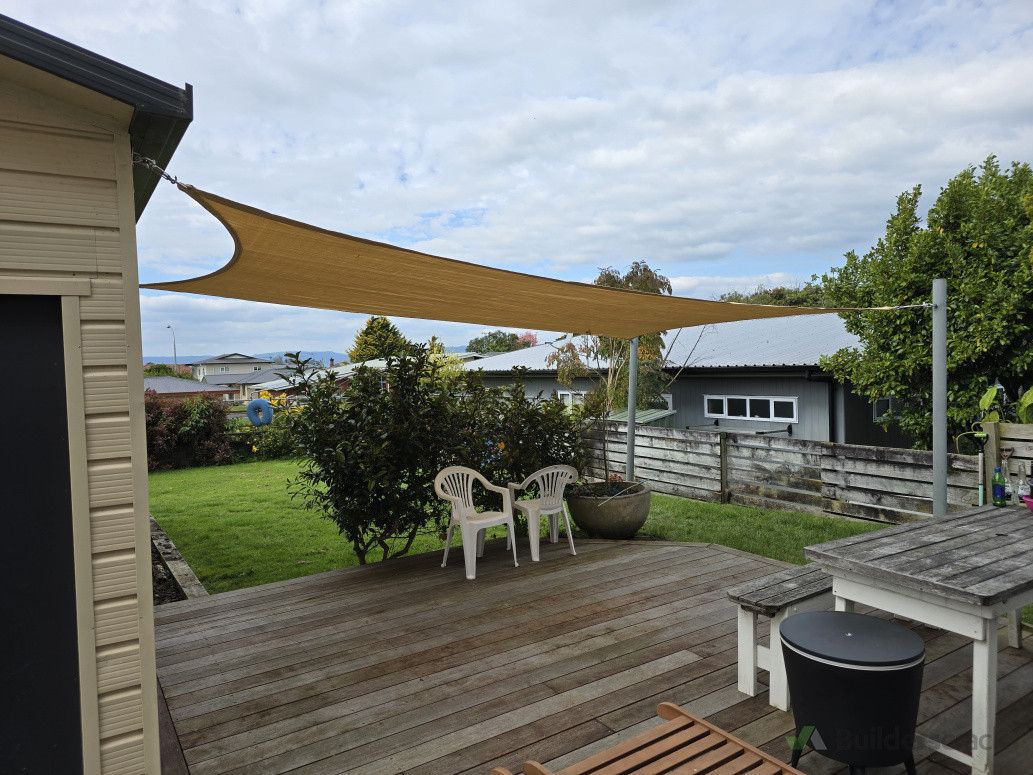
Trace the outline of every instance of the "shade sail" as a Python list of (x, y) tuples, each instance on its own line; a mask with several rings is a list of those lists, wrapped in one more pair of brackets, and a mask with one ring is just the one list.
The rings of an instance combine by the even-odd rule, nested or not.
[(235, 240), (235, 252), (228, 264), (211, 274), (180, 281), (144, 284), (146, 288), (351, 312), (616, 337), (626, 339), (653, 332), (703, 324), (803, 314), (816, 314), (839, 310), (730, 303), (644, 293), (552, 279), (471, 264), (326, 230), (278, 216), (181, 184), (181, 189), (222, 222)]

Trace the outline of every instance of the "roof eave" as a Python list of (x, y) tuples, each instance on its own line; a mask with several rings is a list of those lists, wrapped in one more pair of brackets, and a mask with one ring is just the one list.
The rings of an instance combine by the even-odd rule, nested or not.
[[(166, 168), (193, 118), (192, 88), (188, 83), (182, 89), (68, 42), (11, 18), (0, 14), (0, 53), (31, 66), (134, 107), (129, 129), (132, 150), (155, 160), (159, 167)], [(134, 167), (135, 216), (138, 221), (159, 180), (159, 176), (148, 168)]]

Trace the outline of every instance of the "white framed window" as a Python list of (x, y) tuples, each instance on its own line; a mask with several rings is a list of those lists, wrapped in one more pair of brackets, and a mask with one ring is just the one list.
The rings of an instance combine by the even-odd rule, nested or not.
[(229, 366), (220, 366), (219, 369), (220, 373), (227, 373), (231, 370)]
[(704, 416), (708, 418), (798, 423), (798, 397), (782, 396), (708, 395), (704, 395)]
[(579, 392), (565, 391), (557, 391), (557, 395), (566, 407), (579, 406), (584, 404), (585, 400), (584, 394)]
[(886, 396), (877, 399), (873, 406), (873, 421), (878, 422), (887, 420), (890, 413), (896, 413), (898, 406), (897, 400), (891, 396)]
[(262, 367), (260, 366), (255, 365), (254, 367), (253, 365), (253, 371), (260, 371)]

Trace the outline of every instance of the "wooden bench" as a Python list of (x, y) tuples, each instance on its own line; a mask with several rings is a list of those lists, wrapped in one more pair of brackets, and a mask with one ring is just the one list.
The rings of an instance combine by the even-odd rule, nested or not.
[[(729, 598), (738, 605), (738, 690), (750, 696), (755, 696), (758, 690), (757, 669), (769, 670), (769, 703), (783, 711), (789, 709), (789, 694), (779, 636), (779, 625), (788, 616), (802, 611), (825, 610), (833, 607), (832, 578), (815, 563), (791, 568), (738, 586), (728, 590)], [(766, 647), (757, 644), (757, 615), (770, 617), (770, 645)]]
[[(637, 773), (644, 775), (662, 775), (666, 773), (694, 773), (698, 775), (803, 775), (799, 771), (671, 703), (660, 703), (656, 712), (666, 723), (555, 773), (539, 763), (530, 761), (523, 764), (522, 775), (590, 775), (604, 772), (608, 775), (623, 775)], [(513, 775), (508, 769), (497, 767), (491, 771), (491, 775)]]

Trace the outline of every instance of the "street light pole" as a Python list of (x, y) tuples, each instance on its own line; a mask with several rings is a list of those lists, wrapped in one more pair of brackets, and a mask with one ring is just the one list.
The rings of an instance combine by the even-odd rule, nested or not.
[(177, 377), (178, 375), (178, 357), (176, 347), (176, 341), (175, 332), (171, 325), (167, 325), (167, 327), (172, 333), (174, 353), (174, 369)]

